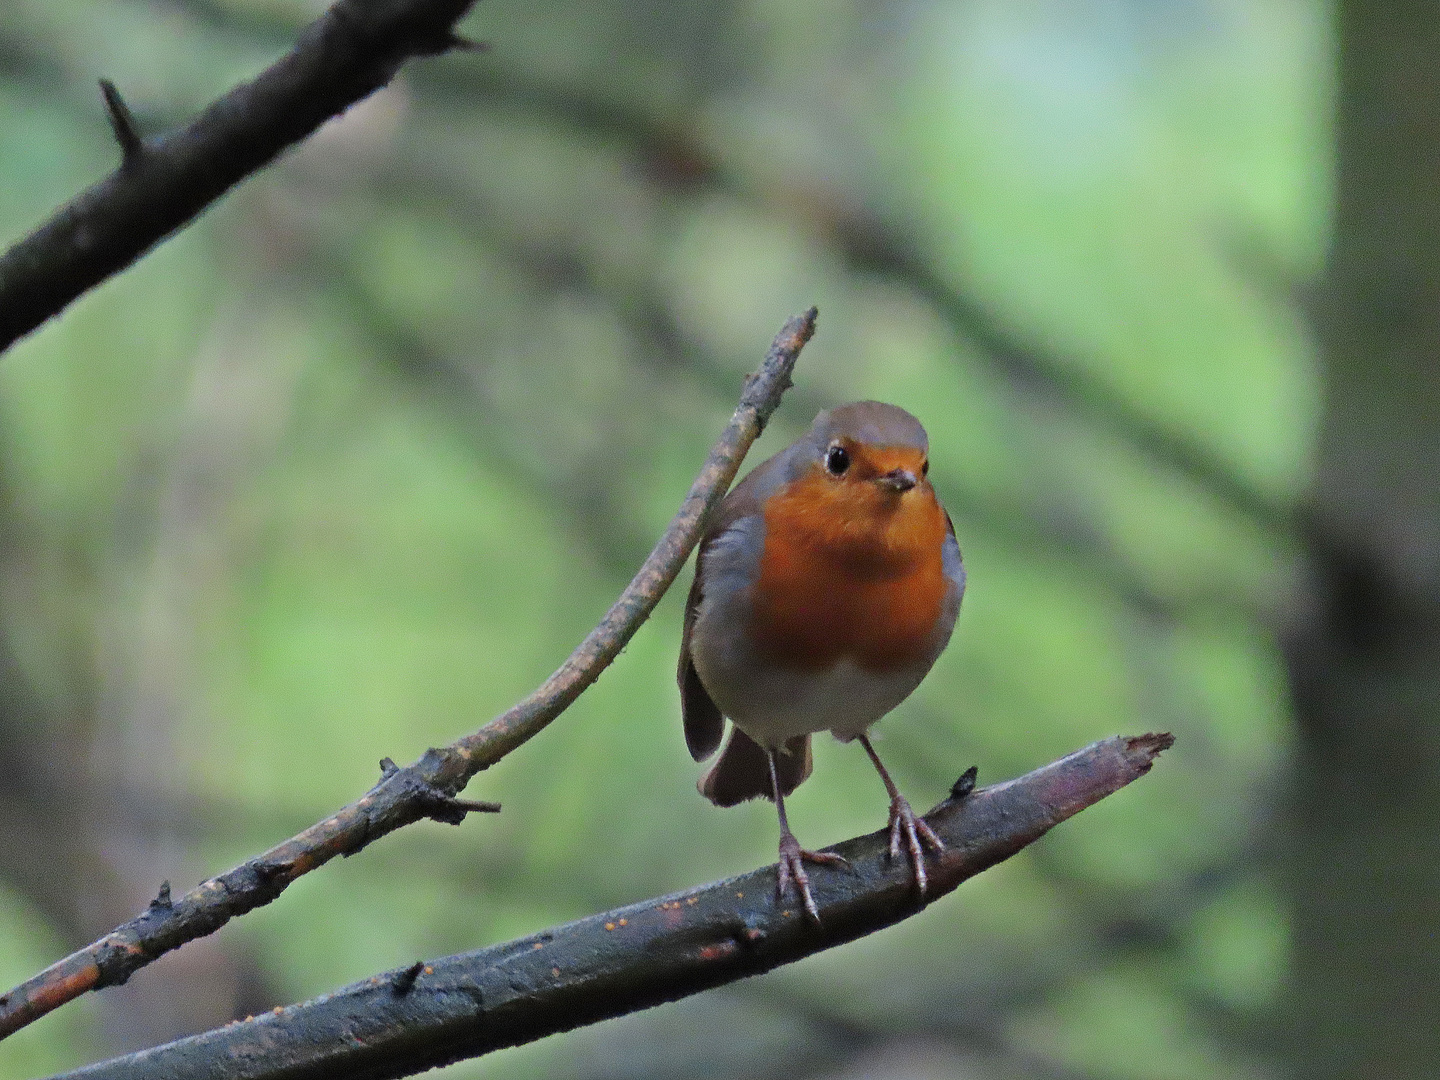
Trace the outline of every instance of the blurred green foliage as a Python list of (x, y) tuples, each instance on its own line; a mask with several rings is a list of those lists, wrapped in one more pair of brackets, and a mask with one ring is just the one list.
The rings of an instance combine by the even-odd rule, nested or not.
[[(906, 925), (758, 980), (451, 1070), (455, 1076), (1038, 1076), (1193, 1080), (1264, 1075), (1260, 1044), (1286, 964), (1286, 916), (1271, 879), (1275, 803), (1291, 736), (1273, 627), (1283, 613), (1294, 548), (1278, 520), (1309, 479), (1319, 386), (1293, 290), (1318, 268), (1328, 202), (1329, 31), (1322, 6), (1291, 0), (1008, 0), (524, 5), (486, 0), (466, 26), (493, 50), (423, 63), (6, 355), (0, 368), (0, 629), (10, 657), (0, 742), (27, 770), (0, 811), (30, 799), (63, 824), (69, 846), (1, 866), (0, 981), (12, 983), (139, 908), (164, 876), (184, 888), (303, 827), (366, 789), (383, 754), (403, 761), (475, 727), (544, 678), (605, 609), (672, 511), (782, 318), (814, 302), (822, 315), (791, 395), (753, 460), (785, 445), (822, 405), (865, 396), (896, 402), (921, 416), (972, 577), (954, 643), (919, 692), (879, 728), (879, 748), (916, 804), (930, 805), (972, 761), (993, 782), (1111, 733), (1174, 730), (1180, 740), (1153, 775)], [(426, 822), (296, 883), (281, 900), (135, 978), (0, 1044), (0, 1077), (30, 1077), (183, 1028), (159, 1012), (184, 955), (230, 957), (201, 975), (233, 1011), (296, 999), (416, 958), (460, 950), (757, 865), (773, 856), (776, 827), (768, 804), (718, 812), (695, 794), (672, 681), (681, 599), (672, 595), (593, 690), (557, 724), (473, 785), (506, 811), (455, 830)], [(113, 78), (150, 131), (175, 123), (282, 51), (319, 4), (286, 0), (12, 0), (0, 9), (0, 228), (15, 239), (116, 161), (93, 79)], [(858, 750), (826, 742), (791, 811), (798, 835), (815, 846), (883, 824), (884, 793)], [(839, 237), (856, 218), (902, 239), (931, 280), (865, 268)], [(934, 283), (990, 318), (1039, 372), (1016, 374), (935, 296)], [(1155, 431), (1205, 467), (1155, 454)]]

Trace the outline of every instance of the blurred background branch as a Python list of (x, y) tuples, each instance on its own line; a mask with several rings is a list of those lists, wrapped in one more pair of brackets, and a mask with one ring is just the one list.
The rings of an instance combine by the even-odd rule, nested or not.
[(1297, 724), (1296, 796), (1287, 871), (1295, 908), (1296, 961), (1289, 1040), (1299, 1074), (1324, 1079), (1361, 1075), (1394, 1080), (1431, 1071), (1440, 1054), (1440, 910), (1427, 900), (1440, 890), (1440, 479), (1440, 193), (1432, 180), (1440, 163), (1440, 73), (1428, 58), (1440, 45), (1440, 8), (1433, 4), (1396, 11), (1367, 0), (1347, 0), (1336, 9), (1339, 55), (1334, 239), (1313, 312), (1324, 361), (1326, 403), (1310, 517), (1322, 539), (1285, 639)]
[(475, 0), (339, 0), (308, 27), (289, 53), (252, 80), (234, 88), (182, 129), (151, 140), (141, 138), (127, 104), (112, 81), (100, 79), (103, 102), (123, 158), (113, 173), (59, 209), (43, 226), (0, 256), (0, 352), (189, 221), (230, 188), (356, 102), (388, 83), (405, 60), (470, 46), (452, 32)]

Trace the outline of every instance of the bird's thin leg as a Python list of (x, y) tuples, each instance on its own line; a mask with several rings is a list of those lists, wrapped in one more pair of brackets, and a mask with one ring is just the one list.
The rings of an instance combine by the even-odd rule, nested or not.
[(793, 883), (807, 913), (818, 924), (819, 913), (810, 890), (808, 878), (803, 866), (805, 861), (826, 865), (849, 866), (848, 861), (834, 853), (809, 851), (801, 848), (789, 825), (779, 781), (774, 749), (766, 748), (773, 793), (781, 829), (777, 878), (777, 894), (783, 899)]
[(905, 839), (917, 889), (922, 896), (926, 893), (927, 881), (922, 843), (937, 853), (944, 850), (943, 842), (923, 818), (915, 815), (908, 802), (901, 794), (876, 753), (867, 735), (862, 734), (857, 737), (879, 773), (891, 799), (889, 814), (889, 854), (892, 859), (899, 855), (902, 834)]

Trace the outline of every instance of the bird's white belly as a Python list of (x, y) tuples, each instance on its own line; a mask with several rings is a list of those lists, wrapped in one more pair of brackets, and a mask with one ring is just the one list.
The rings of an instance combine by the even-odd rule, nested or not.
[(717, 697), (717, 704), (741, 730), (763, 746), (776, 746), (793, 737), (828, 730), (845, 740), (854, 738), (894, 708), (914, 690), (926, 672), (922, 669), (879, 674), (861, 669), (850, 659), (843, 659), (822, 671), (801, 671), (752, 665), (745, 677), (734, 671), (726, 678), (713, 681), (723, 683), (726, 690)]

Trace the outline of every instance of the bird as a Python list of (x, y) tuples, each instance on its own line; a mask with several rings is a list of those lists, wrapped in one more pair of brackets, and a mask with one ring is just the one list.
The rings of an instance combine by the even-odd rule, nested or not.
[(921, 423), (903, 408), (876, 401), (858, 401), (819, 412), (806, 434), (755, 468), (720, 502), (706, 523), (685, 608), (677, 675), (686, 745), (697, 763), (710, 757), (724, 740), (724, 750), (696, 785), (709, 801), (725, 808), (756, 797), (775, 802), (780, 828), (777, 892), (783, 898), (794, 889), (811, 919), (820, 922), (804, 863), (847, 866), (841, 855), (803, 850), (789, 827), (784, 800), (812, 771), (811, 735), (828, 730), (843, 742), (859, 741), (877, 770), (889, 797), (889, 856), (898, 859), (903, 840), (916, 890), (926, 894), (925, 848), (939, 854), (945, 846), (900, 792), (873, 747), (868, 729), (914, 692), (949, 642), (963, 598), (966, 573), (952, 522), (929, 481), (929, 439)]

